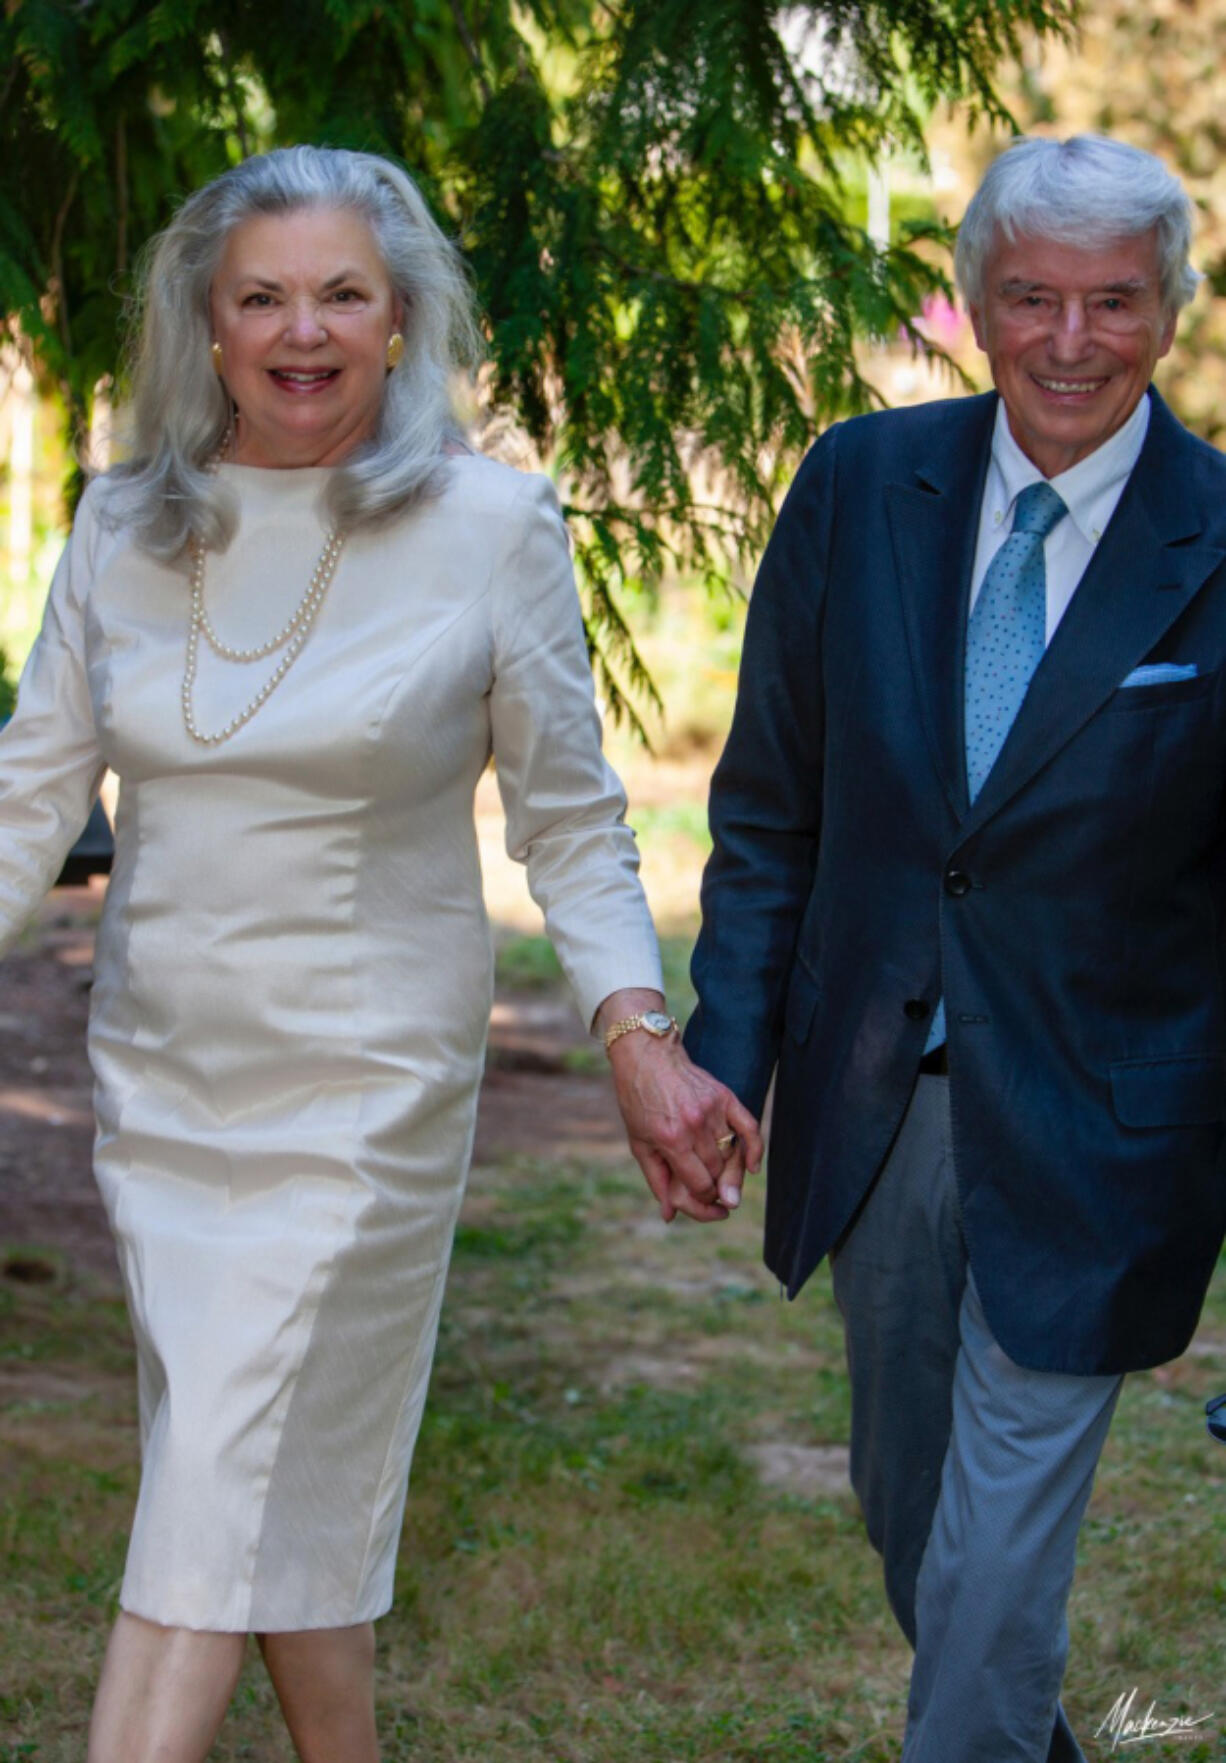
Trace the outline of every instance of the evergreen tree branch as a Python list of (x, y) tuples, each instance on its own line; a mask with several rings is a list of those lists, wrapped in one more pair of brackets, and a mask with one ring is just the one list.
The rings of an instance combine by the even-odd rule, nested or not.
[(63, 384), (73, 423), (87, 416), (95, 382), (118, 371), (126, 265), (180, 197), (243, 153), (284, 140), (322, 140), (402, 157), (468, 255), (490, 330), (490, 395), (573, 485), (577, 551), (596, 670), (612, 712), (630, 717), (657, 700), (622, 606), (627, 587), (652, 589), (669, 569), (720, 585), (749, 569), (800, 454), (824, 425), (882, 401), (860, 363), (864, 345), (892, 338), (958, 372), (918, 321), (927, 295), (948, 291), (949, 234), (933, 213), (879, 251), (853, 217), (848, 170), (887, 150), (923, 153), (927, 113), (938, 102), (1003, 119), (995, 69), (1033, 40), (1072, 29), (1072, 0), (835, 0), (768, 9), (758, 0), (447, 0), (329, 0), (321, 7), (239, 0), (12, 0), (0, 19), (0, 299), (33, 346), (42, 376)]

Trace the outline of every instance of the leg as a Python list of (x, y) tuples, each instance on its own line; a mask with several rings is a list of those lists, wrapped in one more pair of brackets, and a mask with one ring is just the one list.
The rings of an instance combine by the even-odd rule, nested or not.
[(915, 1583), (938, 1498), (951, 1423), (951, 1394), (958, 1347), (958, 1318), (966, 1274), (948, 1133), (948, 1079), (921, 1076), (892, 1152), (850, 1231), (832, 1257), (834, 1294), (843, 1318), (852, 1392), (851, 1478), (873, 1547), (882, 1555), (886, 1589), (894, 1614), (908, 1640), (915, 1646)]
[[(947, 1078), (920, 1077), (895, 1145), (851, 1230), (831, 1258), (835, 1296), (844, 1320), (852, 1394), (851, 1474), (871, 1542), (882, 1556), (886, 1589), (897, 1620), (913, 1647), (917, 1644), (916, 1584), (942, 1489), (943, 1470), (953, 1428), (954, 1389), (961, 1351), (962, 1303), (969, 1277), (950, 1147)], [(1060, 1708), (1055, 1705), (1047, 1750), (1041, 1740), (1032, 1755), (1049, 1763), (1085, 1763)], [(920, 1612), (916, 1674), (921, 1685), (940, 1647), (929, 1633), (929, 1616)], [(929, 1741), (941, 1763), (962, 1763), (954, 1740), (963, 1723), (960, 1717), (947, 1732), (933, 1727)], [(1054, 1609), (1049, 1640), (1064, 1648), (1064, 1597)], [(1004, 1763), (1018, 1752), (975, 1751), (973, 1740), (964, 1757)], [(964, 1681), (961, 1694), (974, 1698), (981, 1692)], [(914, 1763), (927, 1763), (928, 1752), (916, 1752)], [(1074, 1543), (1084, 1499), (1070, 1534)], [(1067, 1379), (1078, 1388), (1097, 1380)], [(1102, 1420), (1103, 1436), (1110, 1417), (1110, 1404)]]
[(261, 1635), (259, 1644), (301, 1763), (379, 1763), (374, 1708), (374, 1628), (368, 1623), (352, 1627)]
[(918, 1647), (911, 1683), (904, 1763), (960, 1763), (989, 1757), (996, 1763), (1085, 1762), (1058, 1705), (1068, 1646), (1065, 1612), (1074, 1566), (1077, 1535), (1122, 1381), (1119, 1377), (1079, 1377), (1025, 1370), (1008, 1359), (990, 1333), (972, 1276), (968, 1276), (961, 1314), (961, 1340), (953, 1396), (953, 1429), (931, 1534), (920, 1571), (916, 1595)]
[(90, 1725), (87, 1763), (198, 1763), (205, 1758), (224, 1717), (240, 1672), (246, 1643), (246, 1636), (163, 1627), (121, 1612), (110, 1637)]

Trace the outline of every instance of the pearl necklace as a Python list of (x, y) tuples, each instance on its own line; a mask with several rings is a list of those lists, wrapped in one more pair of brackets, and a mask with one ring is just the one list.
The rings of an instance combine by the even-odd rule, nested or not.
[[(304, 596), (282, 629), (268, 642), (249, 649), (233, 648), (220, 640), (204, 607), (205, 547), (196, 539), (191, 540), (192, 562), (190, 581), (191, 611), (181, 698), (184, 723), (190, 738), (203, 745), (214, 746), (228, 739), (251, 720), (285, 677), (305, 645), (336, 570), (345, 536), (336, 527), (330, 529)], [(236, 664), (253, 663), (285, 649), (275, 668), (246, 707), (215, 733), (204, 733), (197, 724), (194, 709), (194, 690), (198, 666), (199, 645), (201, 636), (219, 658)]]

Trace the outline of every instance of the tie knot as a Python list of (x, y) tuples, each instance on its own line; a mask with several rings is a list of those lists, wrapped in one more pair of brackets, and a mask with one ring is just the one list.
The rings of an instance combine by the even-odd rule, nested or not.
[(1017, 497), (1012, 532), (1034, 534), (1044, 539), (1067, 512), (1067, 507), (1057, 492), (1045, 481), (1040, 480), (1024, 488)]

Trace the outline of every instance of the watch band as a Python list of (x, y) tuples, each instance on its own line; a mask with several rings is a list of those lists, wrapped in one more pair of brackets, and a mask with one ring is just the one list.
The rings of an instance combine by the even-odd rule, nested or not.
[(666, 1013), (653, 1011), (636, 1014), (622, 1019), (612, 1025), (604, 1033), (604, 1046), (607, 1053), (617, 1039), (639, 1028), (659, 1039), (679, 1033), (679, 1026), (675, 1018), (671, 1016), (667, 1017), (668, 1029), (656, 1029), (648, 1025), (644, 1018), (648, 1015), (661, 1017)]

